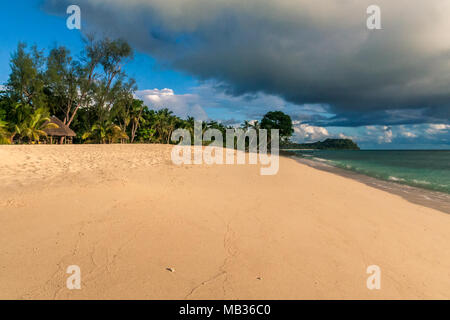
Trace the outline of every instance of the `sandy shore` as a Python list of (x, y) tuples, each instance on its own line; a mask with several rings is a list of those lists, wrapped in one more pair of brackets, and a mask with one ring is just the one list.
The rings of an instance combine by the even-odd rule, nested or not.
[[(280, 158), (280, 172), (274, 176), (261, 176), (258, 165), (229, 166), (175, 166), (170, 162), (170, 146), (140, 145), (0, 146), (0, 298), (7, 299), (291, 299), (311, 299), (450, 298), (450, 215), (411, 203), (400, 197), (347, 178), (314, 169), (288, 158)], [(66, 270), (71, 264), (81, 267), (82, 290), (67, 290), (66, 285)], [(377, 264), (381, 269), (381, 290), (368, 290), (366, 286), (366, 267)]]
[(310, 167), (353, 179), (372, 187), (398, 195), (411, 202), (419, 205), (429, 207), (445, 213), (450, 214), (450, 194), (411, 186), (391, 181), (386, 181), (352, 171), (333, 166), (323, 162), (302, 158), (289, 154), (288, 156), (292, 157), (297, 161)]

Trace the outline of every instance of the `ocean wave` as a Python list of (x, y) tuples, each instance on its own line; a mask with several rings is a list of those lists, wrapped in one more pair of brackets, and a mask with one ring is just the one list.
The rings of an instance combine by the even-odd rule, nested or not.
[(393, 181), (400, 182), (404, 182), (405, 180), (406, 179), (396, 177), (394, 176), (390, 176), (389, 175), (388, 180)]
[(329, 163), (333, 161), (331, 161), (326, 159), (320, 158), (315, 157), (314, 160), (318, 160), (317, 161)]
[(450, 187), (448, 175), (448, 171), (445, 171), (441, 168), (446, 168), (445, 162), (447, 153), (433, 153), (434, 157), (430, 161), (428, 152), (425, 160), (422, 152), (398, 152), (374, 151), (345, 153), (342, 151), (318, 151), (313, 154), (309, 154), (307, 158), (315, 161), (321, 165), (336, 167), (368, 176), (385, 181), (389, 181), (407, 186), (427, 189), (446, 193), (450, 194)]
[(430, 184), (432, 183), (427, 181), (422, 180), (418, 180), (414, 179), (412, 181), (417, 184), (431, 185)]

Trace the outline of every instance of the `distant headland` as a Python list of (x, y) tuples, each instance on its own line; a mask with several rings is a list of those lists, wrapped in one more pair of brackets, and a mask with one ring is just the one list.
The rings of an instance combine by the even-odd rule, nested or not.
[(280, 147), (283, 149), (309, 149), (332, 150), (360, 150), (359, 146), (355, 142), (350, 139), (325, 139), (327, 140), (310, 143), (304, 143), (302, 144), (290, 142), (283, 143)]

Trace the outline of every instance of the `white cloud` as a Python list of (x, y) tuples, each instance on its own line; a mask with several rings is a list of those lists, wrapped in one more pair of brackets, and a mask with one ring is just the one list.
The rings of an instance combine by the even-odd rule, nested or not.
[(400, 135), (406, 138), (415, 138), (418, 136), (415, 133), (407, 131), (404, 131), (400, 133)]
[(414, 132), (415, 126), (410, 126), (400, 125), (395, 129), (397, 129), (396, 131), (398, 132), (398, 136), (401, 137), (409, 139), (417, 138), (419, 133), (418, 132)]
[(160, 89), (153, 89), (136, 91), (137, 98), (141, 99), (151, 108), (158, 110), (163, 108), (167, 108), (175, 113), (174, 114), (182, 118), (186, 118), (191, 116), (199, 120), (207, 120), (208, 116), (204, 109), (199, 104), (201, 100), (199, 96), (195, 94), (185, 94), (177, 95), (173, 90), (168, 88)]
[(386, 126), (383, 126), (382, 129), (383, 130), (382, 135), (378, 137), (378, 142), (381, 143), (392, 143), (393, 135), (393, 133), (390, 127)]
[(294, 105), (277, 96), (261, 93), (234, 96), (223, 91), (219, 84), (215, 82), (206, 82), (198, 86), (191, 88), (189, 93), (182, 94), (178, 94), (171, 88), (157, 89), (159, 88), (136, 91), (137, 98), (142, 99), (150, 107), (156, 109), (167, 108), (173, 111), (177, 115), (183, 118), (190, 116), (203, 120), (210, 118), (217, 120), (228, 120), (236, 118), (245, 119), (261, 119), (265, 113), (275, 110), (281, 110), (288, 114), (308, 113), (312, 111), (321, 112), (325, 112), (324, 106), (307, 104), (303, 105)]
[(357, 138), (352, 136), (349, 136), (343, 133), (339, 133), (338, 136), (341, 139), (350, 139), (354, 141), (358, 139)]
[(430, 124), (428, 129), (426, 129), (426, 133), (431, 134), (431, 135), (445, 133), (450, 129), (450, 125), (446, 124)]
[(311, 126), (307, 124), (303, 124), (298, 121), (294, 121), (294, 135), (293, 140), (301, 142), (315, 142), (330, 137), (330, 134), (327, 129), (323, 127)]
[(379, 144), (386, 143), (392, 143), (393, 138), (394, 136), (391, 127), (387, 126), (366, 126), (366, 134), (371, 137), (375, 136)]
[(154, 103), (159, 103), (166, 97), (172, 97), (175, 95), (173, 90), (171, 89), (165, 88), (160, 90), (155, 88), (156, 89), (150, 90), (145, 90), (145, 92), (144, 93), (146, 98)]

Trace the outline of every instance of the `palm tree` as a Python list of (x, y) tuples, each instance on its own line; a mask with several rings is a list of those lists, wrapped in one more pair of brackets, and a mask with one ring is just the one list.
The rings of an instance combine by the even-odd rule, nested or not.
[(106, 133), (108, 140), (108, 141), (110, 144), (118, 141), (128, 140), (129, 138), (125, 131), (119, 126), (115, 124), (109, 124), (107, 127)]
[(256, 137), (258, 146), (258, 148), (261, 143), (260, 138), (260, 131), (261, 127), (259, 122), (256, 120), (251, 122), (250, 123), (250, 128), (256, 130)]
[(251, 123), (249, 121), (245, 120), (243, 124), (241, 124), (241, 128), (245, 130), (243, 131), (247, 131), (251, 126)]
[(253, 129), (257, 130), (257, 131), (261, 129), (260, 123), (256, 120), (255, 121), (251, 121), (250, 123), (250, 127)]
[(184, 122), (183, 120), (183, 128), (189, 132), (190, 134), (191, 140), (191, 144), (195, 143), (194, 142), (193, 137), (194, 139), (194, 132), (195, 120), (193, 117), (189, 116), (188, 117)]
[(166, 143), (169, 144), (170, 144), (170, 140), (173, 132), (175, 129), (177, 125), (177, 118), (172, 116), (168, 119), (167, 128), (167, 132)]
[(119, 126), (110, 122), (108, 122), (103, 125), (101, 124), (97, 124), (93, 125), (89, 131), (83, 134), (82, 139), (85, 140), (101, 143), (103, 144), (108, 143), (113, 143), (119, 140), (123, 139), (127, 139), (129, 138), (125, 131)]
[[(221, 132), (223, 139), (223, 141), (221, 142), (225, 143), (226, 141), (226, 129), (227, 129), (222, 123), (215, 121), (209, 121), (202, 129), (202, 135), (204, 134), (207, 129), (215, 129)], [(204, 144), (208, 144), (208, 145), (213, 142), (205, 142), (204, 140)]]
[(19, 142), (21, 142), (21, 130), (27, 120), (33, 112), (33, 108), (28, 104), (16, 103), (12, 109), (11, 116), (9, 124), (9, 129), (10, 135), (9, 139), (12, 143), (17, 134), (19, 138)]
[(143, 116), (142, 115), (144, 108), (143, 101), (139, 100), (134, 100), (130, 112), (129, 119), (132, 125), (131, 130), (131, 141), (129, 142), (133, 143), (136, 136), (136, 132), (140, 125), (144, 120)]
[[(259, 136), (260, 125), (258, 121), (257, 120), (249, 121), (245, 120), (243, 124), (241, 124), (241, 128), (247, 133), (250, 129), (252, 129), (256, 131), (256, 137), (251, 136), (250, 140), (249, 141), (249, 145), (246, 144), (246, 148), (254, 143), (257, 143)], [(253, 140), (256, 139), (256, 141)]]
[(7, 123), (3, 121), (0, 121), (0, 144), (10, 144), (11, 142), (10, 138), (11, 134), (7, 131)]
[(154, 129), (158, 137), (158, 142), (163, 143), (170, 143), (170, 138), (173, 131), (175, 130), (177, 122), (177, 117), (173, 116), (173, 113), (167, 109), (163, 109), (158, 111), (155, 115), (155, 121), (153, 124), (152, 129)]
[(30, 143), (40, 142), (39, 141), (42, 136), (47, 137), (47, 133), (43, 130), (53, 128), (59, 128), (58, 124), (51, 123), (47, 111), (43, 108), (37, 108), (26, 120), (16, 127), (16, 133), (20, 135), (22, 138), (26, 137)]
[(106, 131), (105, 127), (100, 124), (96, 124), (92, 126), (90, 130), (86, 132), (82, 135), (82, 139), (85, 140), (96, 142), (105, 143), (106, 141)]

